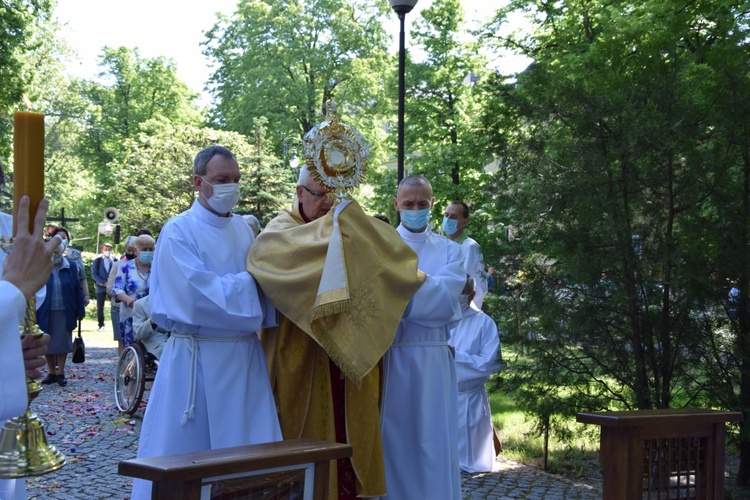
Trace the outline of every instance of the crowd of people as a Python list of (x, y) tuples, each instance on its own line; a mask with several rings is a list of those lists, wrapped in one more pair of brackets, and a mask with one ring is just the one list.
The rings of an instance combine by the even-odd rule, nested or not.
[[(401, 180), (393, 201), (401, 222), (396, 229), (380, 217), (367, 216), (354, 199), (334, 203), (330, 188), (303, 166), (291, 206), (261, 228), (257, 218), (235, 216), (241, 174), (237, 160), (231, 150), (214, 144), (196, 154), (191, 180), (199, 196), (188, 210), (168, 220), (155, 239), (146, 229), (124, 240), (124, 255), (116, 258), (107, 242), (90, 268), (96, 292), (98, 327), (105, 328), (104, 308), (109, 297), (112, 328), (119, 351), (139, 339), (160, 361), (144, 416), (137, 456), (142, 458), (299, 438), (328, 440), (351, 444), (353, 455), (329, 470), (329, 498), (460, 499), (460, 472), (490, 471), (494, 460), (493, 431), (484, 382), (500, 368), (498, 327), (480, 309), (489, 284), (479, 245), (466, 234), (470, 207), (460, 200), (445, 208), (441, 236), (432, 230), (429, 218), (435, 202), (430, 181), (419, 174)], [(42, 202), (33, 233), (15, 236), (23, 244), (34, 245), (41, 258), (25, 264), (48, 278), (11, 277), (0, 283), (20, 289), (13, 299), (18, 303), (40, 288), (46, 291), (38, 318), (45, 337), (13, 348), (15, 367), (26, 361), (26, 372), (41, 378), (39, 355), (45, 353), (48, 372), (42, 383), (65, 385), (65, 359), (71, 348), (72, 333), (88, 301), (86, 271), (69, 245), (70, 233), (58, 227), (45, 245), (41, 236), (46, 204)], [(131, 499), (151, 498), (151, 482), (135, 479)], [(20, 403), (3, 410), (3, 419), (17, 414)], [(3, 329), (16, 320), (15, 316), (4, 321)]]

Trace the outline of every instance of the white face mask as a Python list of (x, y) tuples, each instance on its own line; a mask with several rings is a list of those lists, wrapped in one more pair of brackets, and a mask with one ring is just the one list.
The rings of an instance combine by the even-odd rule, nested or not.
[(461, 308), (462, 311), (464, 312), (468, 310), (470, 306), (469, 295), (460, 295), (459, 298), (459, 304)]
[(219, 184), (211, 184), (204, 178), (201, 179), (213, 188), (213, 195), (206, 200), (210, 207), (218, 213), (221, 214), (225, 214), (229, 212), (235, 207), (239, 200), (240, 196), (239, 185), (238, 183)]

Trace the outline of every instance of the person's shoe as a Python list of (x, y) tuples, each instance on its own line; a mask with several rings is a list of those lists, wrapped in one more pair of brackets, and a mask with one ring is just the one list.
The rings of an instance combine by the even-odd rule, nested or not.
[(98, 329), (98, 331), (103, 331), (105, 328), (105, 326), (100, 326)]
[(58, 381), (58, 376), (55, 374), (51, 374), (50, 372), (41, 382), (41, 384), (46, 385), (52, 384)]
[(57, 375), (57, 382), (59, 386), (65, 387), (68, 383), (66, 378), (65, 375)]

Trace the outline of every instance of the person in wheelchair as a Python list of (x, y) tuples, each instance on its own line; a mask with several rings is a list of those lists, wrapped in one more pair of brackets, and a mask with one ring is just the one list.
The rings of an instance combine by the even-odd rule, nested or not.
[(134, 303), (133, 310), (133, 327), (135, 339), (141, 342), (147, 351), (146, 358), (151, 353), (157, 362), (169, 337), (169, 332), (158, 326), (150, 320), (149, 296), (148, 295), (139, 299)]

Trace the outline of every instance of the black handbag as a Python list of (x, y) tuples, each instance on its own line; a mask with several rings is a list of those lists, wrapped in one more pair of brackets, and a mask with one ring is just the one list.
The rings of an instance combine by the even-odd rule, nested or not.
[(72, 362), (76, 364), (84, 363), (85, 359), (85, 346), (84, 341), (81, 335), (81, 322), (79, 319), (78, 324), (78, 335), (74, 338), (73, 343), (72, 358)]

